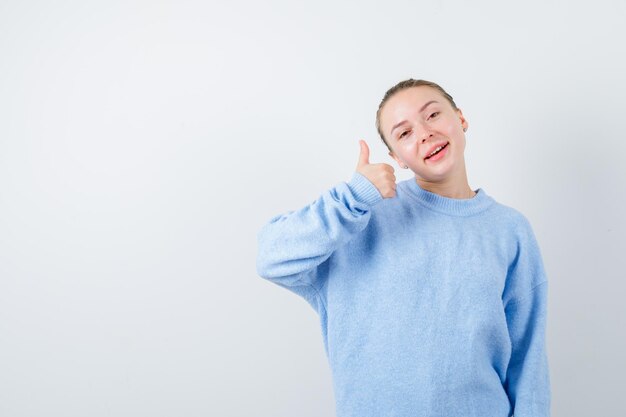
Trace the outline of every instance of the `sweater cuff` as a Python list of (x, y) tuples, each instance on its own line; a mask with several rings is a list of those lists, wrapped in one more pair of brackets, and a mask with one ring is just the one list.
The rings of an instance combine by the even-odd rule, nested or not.
[(368, 180), (365, 176), (357, 172), (354, 172), (353, 177), (346, 183), (352, 192), (356, 200), (367, 205), (372, 206), (381, 201), (382, 201), (383, 197), (373, 183)]

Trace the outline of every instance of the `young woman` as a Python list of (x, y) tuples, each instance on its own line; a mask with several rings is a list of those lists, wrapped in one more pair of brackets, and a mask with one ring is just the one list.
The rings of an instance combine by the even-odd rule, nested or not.
[(363, 140), (355, 173), (349, 181), (337, 184), (308, 206), (272, 218), (259, 232), (257, 267), (259, 275), (304, 297), (319, 314), (325, 349), (332, 372), (337, 415), (341, 417), (395, 416), (534, 417), (550, 416), (550, 383), (545, 341), (547, 281), (539, 248), (528, 220), (521, 213), (494, 200), (481, 187), (473, 191), (468, 184), (464, 156), (467, 121), (449, 94), (433, 82), (411, 79), (399, 83), (386, 93), (377, 112), (376, 127), (392, 158), (404, 169), (411, 169), (416, 177), (396, 183), (393, 167), (385, 163), (370, 163), (368, 146)]

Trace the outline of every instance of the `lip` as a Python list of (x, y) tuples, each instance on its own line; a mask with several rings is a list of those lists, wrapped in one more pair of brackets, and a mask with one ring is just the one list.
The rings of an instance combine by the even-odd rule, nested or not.
[(423, 159), (426, 160), (427, 160), (427, 156), (431, 154), (434, 150), (440, 146), (443, 146), (450, 143), (446, 141), (442, 141), (431, 146), (428, 151), (425, 152)]

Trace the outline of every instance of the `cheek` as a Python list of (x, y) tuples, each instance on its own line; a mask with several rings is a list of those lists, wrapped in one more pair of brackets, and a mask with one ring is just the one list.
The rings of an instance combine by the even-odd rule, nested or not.
[[(447, 121), (442, 127), (443, 132), (448, 136), (450, 136), (456, 133), (458, 129), (457, 130), (457, 126), (453, 123), (449, 121)], [(460, 122), (459, 125), (460, 127)]]

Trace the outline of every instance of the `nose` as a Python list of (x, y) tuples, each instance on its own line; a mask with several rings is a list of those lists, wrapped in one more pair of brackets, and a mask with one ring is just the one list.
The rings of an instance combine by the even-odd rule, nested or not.
[(433, 136), (433, 134), (426, 126), (421, 136), (421, 142), (423, 143), (429, 138)]

